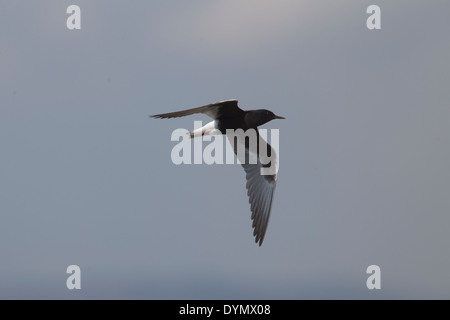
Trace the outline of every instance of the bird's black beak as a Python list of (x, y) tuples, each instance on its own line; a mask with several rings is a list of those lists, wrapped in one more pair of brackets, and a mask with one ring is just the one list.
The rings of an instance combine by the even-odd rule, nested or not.
[(275, 115), (275, 119), (287, 119), (284, 117)]

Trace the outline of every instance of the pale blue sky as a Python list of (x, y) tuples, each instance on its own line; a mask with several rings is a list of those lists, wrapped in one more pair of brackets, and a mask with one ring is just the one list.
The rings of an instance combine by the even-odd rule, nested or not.
[[(81, 7), (81, 31), (68, 31), (66, 9), (73, 1), (1, 1), (0, 12), (0, 298), (230, 299), (375, 298), (450, 298), (450, 232), (450, 126), (449, 1), (261, 1), (96, 1), (75, 1)], [(179, 128), (193, 129), (193, 120), (210, 121), (202, 115), (164, 121), (147, 118), (151, 114), (175, 111), (235, 97), (244, 109), (267, 108), (287, 118), (263, 126), (280, 130), (280, 167), (272, 214), (263, 247), (254, 244), (243, 169), (237, 165), (174, 165), (170, 160), (172, 130)], [(73, 264), (81, 266), (82, 290), (70, 292), (66, 287), (66, 267)], [(381, 5), (382, 30), (368, 31), (366, 8), (373, 4)], [(381, 290), (366, 289), (366, 268), (373, 264), (381, 266)]]

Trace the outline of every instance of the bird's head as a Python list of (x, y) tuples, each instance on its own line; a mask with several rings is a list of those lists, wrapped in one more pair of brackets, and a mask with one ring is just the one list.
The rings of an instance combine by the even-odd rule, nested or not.
[(272, 111), (264, 109), (259, 109), (261, 110), (256, 110), (252, 111), (251, 116), (251, 121), (256, 127), (264, 124), (274, 119), (285, 119), (285, 118), (281, 116), (275, 115)]

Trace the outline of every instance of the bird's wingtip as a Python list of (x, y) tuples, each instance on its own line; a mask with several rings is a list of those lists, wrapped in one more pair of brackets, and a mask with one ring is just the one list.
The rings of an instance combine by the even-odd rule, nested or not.
[(255, 234), (254, 233), (255, 239), (255, 243), (258, 244), (258, 245), (260, 248), (263, 242), (264, 238), (259, 235), (259, 233), (257, 236), (256, 232), (254, 232)]

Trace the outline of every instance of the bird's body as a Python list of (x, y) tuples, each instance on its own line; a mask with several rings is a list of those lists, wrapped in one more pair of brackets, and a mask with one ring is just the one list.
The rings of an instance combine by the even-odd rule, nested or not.
[[(273, 119), (284, 119), (283, 117), (277, 116), (270, 111), (265, 109), (245, 111), (239, 108), (237, 100), (226, 100), (215, 103), (199, 107), (176, 112), (154, 115), (150, 117), (157, 118), (172, 118), (181, 117), (198, 113), (204, 113), (215, 120), (202, 127), (189, 133), (192, 138), (199, 136), (211, 134), (226, 134), (246, 173), (248, 195), (251, 207), (255, 241), (261, 245), (263, 241), (269, 220), (276, 183), (278, 167), (276, 155), (273, 149), (259, 134), (257, 127)], [(250, 129), (255, 130), (257, 144), (252, 144), (242, 132), (246, 132)], [(240, 146), (245, 148), (245, 154), (241, 155), (238, 151)], [(261, 154), (260, 149), (267, 150), (267, 154)], [(275, 161), (275, 165), (268, 163), (268, 159)], [(257, 160), (255, 162), (247, 161), (252, 157)], [(266, 173), (262, 174), (265, 169)]]

